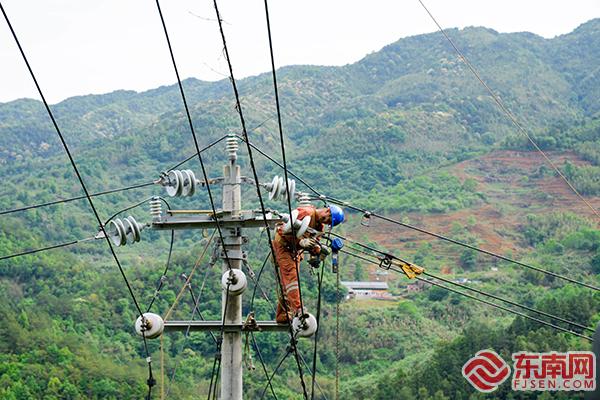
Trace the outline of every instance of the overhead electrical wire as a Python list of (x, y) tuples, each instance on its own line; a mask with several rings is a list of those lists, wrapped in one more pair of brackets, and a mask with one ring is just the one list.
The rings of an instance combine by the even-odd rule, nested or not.
[(501, 255), (448, 237), (405, 223), (359, 207), (354, 206), (346, 202), (327, 196), (320, 196), (331, 202), (360, 212), (404, 227), (431, 236), (435, 237), (438, 239), (452, 243), (505, 261), (557, 278), (591, 289), (598, 291), (600, 288), (590, 284), (559, 274), (512, 259)]
[[(0, 211), (0, 215), (4, 215), (22, 211), (70, 202), (83, 199), (87, 199), (85, 195), (63, 199), (59, 199), (48, 202)], [(90, 197), (95, 197), (110, 194), (151, 186), (156, 184), (156, 181), (149, 181), (151, 182), (146, 182), (115, 189), (110, 189), (108, 190), (90, 194)], [(225, 139), (229, 135), (225, 135), (199, 150), (203, 152), (211, 148)], [(165, 171), (168, 172), (177, 168), (189, 161), (197, 155), (195, 153)]]
[[(304, 185), (315, 194), (315, 200), (327, 201), (341, 206), (346, 207), (370, 216), (410, 229), (462, 247), (468, 248), (477, 252), (530, 269), (594, 290), (600, 291), (599, 287), (559, 274), (507, 257), (455, 239), (450, 238), (440, 234), (388, 217), (370, 210), (355, 206), (347, 202), (323, 194), (316, 189), (290, 170), (288, 170), (289, 174)], [(283, 165), (260, 149), (255, 144), (250, 143), (249, 145), (270, 161), (283, 168)]]
[[(78, 168), (52, 112), (26, 56), (18, 38), (1, 2), (0, 8), (30, 74), (46, 110), (49, 116), (74, 171), (88, 201), (91, 209), (104, 236), (114, 260), (118, 267), (134, 304), (139, 314), (140, 318), (144, 321), (143, 313), (125, 273), (123, 268), (117, 256), (110, 239), (106, 233), (98, 212), (95, 207), (93, 201), (80, 173)], [(149, 374), (147, 381), (148, 389), (148, 394), (147, 398), (150, 399), (152, 387), (155, 383), (152, 372), (152, 367), (150, 354), (147, 347), (145, 334), (142, 335), (146, 352), (146, 358), (148, 366)]]
[(264, 373), (268, 381), (268, 385), (275, 400), (279, 399), (278, 398), (276, 394), (272, 385), (272, 383), (269, 379), (269, 375), (266, 366), (265, 362), (260, 351), (260, 349), (254, 335), (254, 332), (250, 332), (251, 337), (253, 344), (254, 347), (257, 354), (262, 367)]
[[(218, 6), (217, 1), (213, 0), (213, 3), (220, 31), (224, 52), (230, 75), (230, 80), (234, 94), (236, 103), (236, 107), (240, 120), (243, 136), (247, 145), (248, 155), (257, 193), (267, 232), (270, 249), (274, 256), (274, 249), (269, 227), (266, 218), (266, 210), (260, 189), (259, 181), (251, 148), (249, 144), (248, 134), (235, 78), (222, 23)], [(305, 400), (308, 400), (308, 394), (304, 380), (303, 373), (293, 332), (291, 322), (289, 318), (286, 301), (282, 301), (288, 322), (290, 337), (290, 346), (294, 354), (302, 387)], [(274, 258), (278, 284), (281, 292), (282, 299), (285, 299), (285, 296), (275, 257)]]
[(314, 400), (317, 368), (317, 357), (318, 337), (320, 330), (321, 303), (322, 295), (322, 285), (324, 273), (325, 262), (321, 260), (321, 271), (317, 273), (317, 278), (318, 282), (317, 287), (318, 291), (317, 298), (317, 309), (315, 318), (317, 322), (317, 328), (314, 334), (314, 346), (313, 350), (312, 371), (311, 399)]
[[(587, 330), (591, 332), (595, 332), (595, 329), (590, 328), (572, 321), (547, 313), (543, 311), (534, 309), (525, 305), (520, 304), (508, 299), (498, 296), (480, 291), (478, 289), (434, 275), (426, 271), (425, 270), (422, 274), (445, 282), (477, 293), (482, 294), (501, 301), (527, 310), (562, 322), (579, 328), (583, 330)], [(385, 251), (379, 250), (375, 248), (336, 234), (331, 234), (349, 243), (379, 254), (385, 258), (394, 259), (407, 264), (414, 264), (400, 258), (393, 254)], [(354, 248), (352, 249), (369, 256), (374, 256), (373, 254), (359, 249)]]
[[(7, 210), (0, 211), (0, 215), (4, 215), (11, 214), (17, 212), (49, 206), (70, 202), (88, 198), (84, 195), (82, 196), (78, 196), (65, 199), (56, 200), (48, 202), (11, 209)], [(133, 185), (115, 189), (112, 189), (95, 193), (90, 194), (90, 197), (94, 197), (136, 189), (153, 185), (156, 184), (152, 181)]]
[[(214, 229), (213, 232), (207, 241), (203, 249), (201, 254), (197, 259), (189, 275), (182, 275), (185, 279), (184, 283), (166, 314), (163, 320), (167, 321), (187, 288), (191, 295), (194, 306), (192, 310), (191, 318), (184, 335), (184, 341), (181, 347), (183, 349), (188, 340), (191, 329), (191, 320), (192, 322), (197, 311), (201, 319), (204, 320), (204, 318), (198, 307), (204, 290), (205, 285), (210, 269), (206, 269), (200, 288), (198, 296), (194, 299), (193, 291), (191, 285), (192, 278), (197, 268), (203, 260), (216, 232)], [(168, 397), (179, 363), (178, 361), (173, 370), (169, 380), (166, 394), (161, 398), (165, 399)], [(161, 392), (164, 391), (164, 362), (161, 362), (161, 382), (163, 382)], [(161, 337), (161, 360), (165, 359), (163, 356), (164, 350), (162, 344), (162, 334)], [(210, 334), (216, 344), (218, 344), (218, 340), (211, 331)]]
[[(592, 338), (588, 336), (562, 327), (523, 313), (472, 295), (449, 287), (437, 282), (422, 278), (417, 276), (415, 279), (440, 287), (447, 290), (483, 303), (499, 309), (522, 317), (557, 330), (582, 338), (592, 341)], [(380, 260), (378, 261), (350, 252), (342, 248), (340, 252), (362, 260), (380, 266)], [(388, 268), (381, 268), (385, 269), (389, 269), (400, 274), (405, 275), (403, 271), (391, 266)], [(480, 294), (484, 295), (487, 297), (492, 297), (487, 293), (480, 291)], [(435, 279), (439, 279), (439, 277), (429, 274), (427, 275)]]
[(476, 78), (484, 87), (495, 102), (521, 133), (525, 135), (528, 140), (554, 170), (585, 205), (600, 219), (600, 214), (579, 192), (561, 171), (558, 167), (546, 154), (538, 145), (499, 97), (482, 78), (478, 72), (469, 60), (457, 46), (438, 22), (423, 2), (422, 0), (417, 0), (421, 5), (446, 39), (450, 44), (461, 59)]
[[(200, 164), (213, 214), (220, 241), (222, 245), (224, 255), (228, 269), (232, 274), (232, 268), (227, 248), (226, 247), (221, 228), (217, 215), (216, 209), (211, 190), (209, 180), (199, 147), (198, 141), (193, 124), (182, 83), (179, 74), (168, 32), (161, 8), (159, 0), (156, 0), (156, 4), (167, 43), (171, 59), (177, 79), (188, 122)], [(225, 324), (225, 317), (229, 296), (230, 282), (229, 280), (226, 287), (225, 306), (222, 313), (222, 320), (220, 336), (217, 346), (217, 353), (220, 353), (223, 339)], [(216, 387), (218, 376), (215, 381), (214, 397), (217, 393)], [(220, 360), (217, 369), (217, 376), (220, 369)], [(209, 396), (212, 386), (209, 390)], [(212, 376), (211, 383), (212, 385)]]
[(111, 253), (120, 271), (135, 306), (141, 317), (143, 314), (142, 310), (136, 298), (132, 288), (119, 261), (112, 244), (102, 225), (102, 222), (89, 193), (73, 157), (52, 112), (26, 56), (18, 38), (1, 2), (0, 8), (25, 63), (47, 112), (57, 133), (67, 156), (83, 190), (98, 224), (103, 232)]
[[(274, 93), (275, 98), (277, 119), (281, 150), (284, 174), (284, 179), (286, 191), (286, 197), (291, 224), (290, 224), (292, 237), (296, 237), (296, 229), (292, 220), (292, 212), (291, 199), (289, 187), (288, 174), (284, 139), (283, 132), (281, 115), (278, 89), (272, 38), (269, 14), (268, 5), (268, 0), (264, 0), (265, 13), (268, 37), (271, 63)], [(304, 315), (304, 309), (299, 270), (299, 262), (298, 257), (294, 256), (296, 275), (298, 278), (298, 290), (302, 315)], [(297, 248), (296, 241), (292, 240), (292, 250), (294, 255), (297, 255)], [(247, 140), (247, 135), (245, 135)]]
[(0, 257), (0, 261), (22, 256), (30, 255), (33, 254), (49, 250), (61, 248), (93, 240), (96, 238), (94, 237), (90, 237), (88, 238), (80, 239), (66, 242), (49, 246), (25, 251)]
[(169, 53), (177, 80), (180, 93), (183, 103), (190, 130), (196, 150), (196, 155), (199, 160), (211, 207), (215, 221), (217, 230), (223, 249), (228, 268), (231, 272), (232, 269), (227, 249), (226, 249), (220, 224), (217, 215), (215, 204), (210, 186), (209, 180), (202, 156), (198, 141), (193, 124), (182, 83), (178, 70), (165, 21), (161, 9), (159, 0), (156, 0), (156, 4), (168, 47)]

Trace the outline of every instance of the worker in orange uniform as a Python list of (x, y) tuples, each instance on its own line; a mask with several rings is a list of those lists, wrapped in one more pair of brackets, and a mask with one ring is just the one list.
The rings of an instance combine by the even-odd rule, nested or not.
[[(321, 254), (322, 248), (319, 242), (320, 236), (324, 231), (326, 225), (336, 226), (344, 221), (344, 212), (340, 207), (333, 205), (318, 209), (312, 205), (305, 205), (297, 208), (298, 214), (296, 220), (300, 221), (307, 217), (310, 217), (309, 229), (300, 237), (295, 237), (289, 228), (285, 231), (285, 224), (281, 223), (277, 225), (273, 243), (275, 260), (279, 270), (284, 296), (283, 300), (279, 292), (279, 300), (275, 320), (279, 323), (286, 323), (301, 314), (301, 301), (300, 296), (297, 265), (302, 260), (304, 251), (308, 251), (313, 255)], [(296, 254), (294, 254), (294, 240), (295, 244)], [(286, 316), (286, 308), (288, 313)]]

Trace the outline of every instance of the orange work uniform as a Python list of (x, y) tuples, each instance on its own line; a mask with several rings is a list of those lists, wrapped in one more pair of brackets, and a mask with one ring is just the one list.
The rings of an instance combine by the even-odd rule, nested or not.
[[(304, 249), (299, 244), (301, 238), (295, 238), (292, 233), (284, 234), (283, 231), (284, 224), (279, 224), (276, 228), (275, 239), (273, 243), (276, 264), (279, 269), (279, 273), (284, 294), (284, 299), (281, 298), (281, 292), (278, 291), (279, 300), (276, 315), (276, 321), (280, 323), (285, 323), (292, 319), (297, 311), (301, 308), (301, 304), (299, 288), (299, 283), (296, 265), (300, 263)], [(298, 207), (298, 220), (304, 219), (307, 215), (311, 217), (309, 227), (318, 231), (324, 231), (324, 225), (321, 223), (315, 207), (311, 205)], [(293, 248), (294, 239), (296, 244), (296, 255)], [(311, 234), (305, 233), (303, 237), (310, 237)], [(286, 317), (286, 305), (288, 314)]]

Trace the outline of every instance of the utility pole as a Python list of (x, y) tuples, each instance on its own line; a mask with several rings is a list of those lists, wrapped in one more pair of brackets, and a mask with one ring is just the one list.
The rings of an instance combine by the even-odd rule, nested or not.
[[(250, 179), (241, 176), (240, 167), (237, 163), (238, 140), (235, 135), (229, 135), (226, 140), (227, 162), (223, 168), (223, 177), (210, 180), (210, 184), (221, 183), (223, 190), (222, 209), (213, 214), (212, 210), (169, 210), (162, 212), (160, 198), (154, 198), (151, 204), (152, 223), (144, 225), (138, 223), (131, 217), (111, 221), (108, 234), (116, 245), (122, 245), (139, 241), (141, 229), (149, 228), (155, 230), (196, 229), (213, 229), (219, 226), (223, 235), (223, 242), (220, 255), (223, 261), (221, 284), (222, 288), (222, 321), (164, 321), (158, 314), (146, 313), (136, 321), (136, 332), (150, 339), (159, 337), (165, 331), (223, 331), (220, 356), (221, 366), (221, 400), (243, 400), (243, 377), (242, 332), (290, 332), (290, 327), (286, 324), (279, 324), (274, 321), (251, 321), (247, 324), (242, 319), (242, 294), (248, 284), (242, 269), (243, 262), (248, 258), (241, 246), (249, 241), (242, 233), (243, 228), (263, 228), (266, 222), (271, 229), (279, 222), (284, 221), (289, 225), (293, 222), (298, 232), (302, 233), (307, 229), (308, 221), (296, 221), (294, 216), (281, 218), (268, 211), (265, 216), (261, 212), (241, 209), (241, 184), (246, 183), (257, 184)], [(172, 170), (167, 173), (163, 173), (157, 183), (165, 187), (169, 196), (190, 196), (195, 194), (197, 185), (207, 184), (197, 180), (191, 170)], [(282, 178), (276, 176), (271, 183), (259, 184), (269, 192), (269, 200), (285, 197), (285, 185)], [(311, 336), (316, 329), (316, 321), (312, 315), (305, 321), (293, 324), (294, 336)], [(295, 196), (295, 181), (289, 180), (290, 195)]]
[[(242, 331), (224, 332), (221, 353), (221, 399), (241, 400), (243, 383), (242, 376)], [(228, 138), (227, 147), (229, 162), (223, 169), (223, 193), (222, 206), (225, 213), (229, 212), (232, 218), (238, 218), (241, 210), (241, 180), (240, 167), (237, 163), (237, 140)], [(242, 251), (242, 235), (239, 226), (225, 229), (224, 236), (224, 249), (223, 275), (231, 269), (241, 270), (242, 259), (246, 256)], [(222, 296), (223, 317), (225, 324), (242, 324), (242, 295), (234, 295), (224, 289)]]

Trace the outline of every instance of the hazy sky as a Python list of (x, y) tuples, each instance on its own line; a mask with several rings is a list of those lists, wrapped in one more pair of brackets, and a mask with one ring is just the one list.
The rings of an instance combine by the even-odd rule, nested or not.
[[(176, 82), (154, 0), (0, 0), (9, 16), (48, 100), (54, 103), (75, 95), (109, 92), (118, 89), (144, 90)], [(403, 37), (435, 31), (435, 27), (417, 0), (305, 0), (299, 1), (271, 0), (269, 4), (277, 67), (294, 64), (339, 65), (355, 62), (367, 54)], [(539, 0), (423, 0), (444, 27), (486, 26), (501, 32), (530, 31), (548, 38), (567, 33), (586, 21), (600, 16), (600, 0), (543, 1)], [(163, 0), (161, 4), (182, 77), (195, 77), (205, 80), (223, 79), (227, 67), (221, 54), (222, 46), (212, 1)], [(236, 78), (244, 77), (270, 71), (270, 66), (263, 0), (218, 0)], [(4, 20), (0, 17), (0, 102), (26, 97), (39, 98)]]

